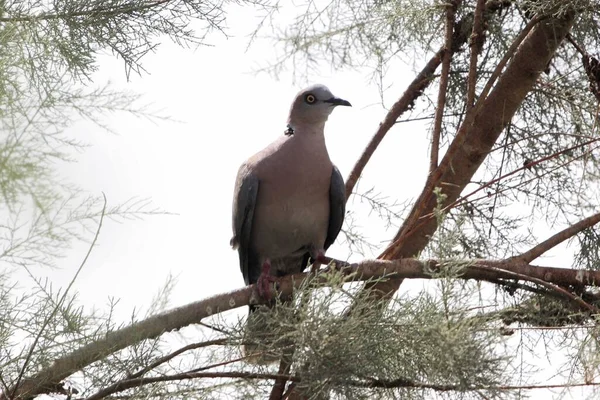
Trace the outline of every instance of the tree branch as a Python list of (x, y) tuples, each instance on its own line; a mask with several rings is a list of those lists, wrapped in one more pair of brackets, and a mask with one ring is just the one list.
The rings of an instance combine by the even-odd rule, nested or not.
[(432, 174), (438, 165), (440, 140), (442, 127), (442, 122), (445, 106), (449, 75), (452, 56), (452, 45), (456, 10), (461, 0), (451, 0), (446, 5), (445, 34), (445, 41), (438, 95), (437, 105), (435, 115), (434, 126), (432, 136), (430, 160), (430, 166), (429, 170)]
[[(559, 151), (534, 161), (531, 161), (514, 170), (489, 181), (479, 187), (471, 192), (459, 198), (453, 202), (447, 205), (443, 209), (443, 211), (447, 211), (468, 200), (474, 195), (491, 186), (496, 183), (501, 181), (520, 172), (531, 168), (549, 160), (555, 159), (562, 155), (572, 153), (573, 151), (595, 143), (599, 142), (600, 138), (595, 138), (575, 145)], [(434, 214), (432, 213), (423, 217), (434, 218)], [(471, 201), (475, 201), (480, 198), (475, 199), (471, 199)], [(501, 191), (496, 191), (496, 194), (501, 193)]]
[[(166, 332), (175, 330), (200, 322), (203, 318), (250, 304), (260, 304), (260, 299), (253, 285), (235, 291), (218, 295), (159, 314), (121, 329), (108, 333), (104, 337), (86, 345), (56, 360), (52, 364), (36, 374), (23, 380), (14, 396), (25, 398), (48, 392), (67, 377), (106, 356), (147, 339), (155, 338)], [(540, 280), (560, 286), (596, 286), (600, 280), (600, 271), (533, 266), (516, 260), (480, 260), (467, 263), (461, 270), (460, 278), (494, 282), (500, 279), (518, 279), (538, 284)], [(432, 279), (432, 274), (442, 272), (445, 267), (444, 261), (429, 260), (402, 259), (393, 261), (377, 260), (366, 260), (357, 264), (337, 263), (340, 267), (335, 267), (350, 281), (356, 281), (386, 278), (402, 279), (409, 278)], [(309, 274), (296, 274), (279, 279), (279, 291), (282, 296), (290, 296), (295, 288), (300, 287)], [(0, 399), (9, 400), (5, 390)], [(326, 284), (326, 278), (318, 278), (322, 284)], [(285, 376), (274, 375), (276, 380)], [(143, 377), (134, 379), (148, 379)]]
[(66, 299), (69, 292), (83, 268), (86, 264), (89, 257), (94, 249), (102, 227), (106, 211), (107, 201), (105, 194), (103, 192), (103, 204), (99, 219), (97, 228), (93, 239), (89, 246), (87, 251), (83, 259), (70, 282), (52, 311), (45, 319), (28, 352), (22, 367), (21, 368), (15, 384), (14, 384), (10, 398), (14, 398), (19, 388), (21, 381), (37, 345), (43, 333), (48, 325), (60, 309)]
[(269, 398), (269, 400), (282, 400), (284, 393), (287, 381), (285, 377), (289, 375), (291, 367), (293, 360), (293, 356), (295, 352), (295, 344), (290, 348), (284, 349), (284, 353), (281, 359), (278, 372), (282, 377), (276, 379), (271, 391)]
[(387, 133), (395, 124), (398, 118), (413, 105), (415, 100), (420, 97), (433, 78), (433, 74), (439, 65), (444, 54), (444, 50), (440, 49), (430, 60), (423, 69), (411, 83), (397, 102), (392, 107), (379, 126), (376, 132), (355, 164), (349, 176), (346, 181), (346, 201), (350, 196), (366, 165), (377, 148)]
[[(434, 187), (441, 187), (446, 198), (442, 207), (455, 201), (471, 179), (496, 142), (504, 127), (508, 124), (525, 97), (531, 90), (537, 79), (570, 29), (575, 16), (571, 13), (560, 17), (549, 18), (537, 24), (525, 38), (514, 54), (493, 88), (489, 96), (479, 98), (477, 107), (472, 118), (466, 118), (440, 165), (425, 187), (411, 212), (394, 239), (394, 243), (382, 254), (382, 258), (391, 259), (411, 256), (417, 254), (425, 248), (437, 228), (437, 221), (434, 217), (421, 224), (423, 216), (429, 214), (438, 206), (437, 199), (433, 193)], [(368, 285), (368, 289), (377, 289), (381, 296), (391, 296), (401, 284), (400, 279)]]
[(190, 350), (217, 345), (221, 345), (227, 343), (227, 339), (223, 338), (196, 343), (184, 346), (173, 352), (164, 356), (159, 358), (147, 366), (137, 372), (132, 374), (127, 377), (127, 379), (132, 379), (141, 377), (153, 369)]
[[(356, 163), (346, 181), (346, 199), (349, 198), (366, 165), (377, 148), (387, 133), (393, 126), (401, 115), (413, 105), (415, 100), (420, 96), (432, 80), (435, 71), (441, 63), (444, 56), (445, 46), (438, 50), (407, 88), (400, 99), (394, 104), (384, 119), (380, 124), (376, 132)], [(451, 47), (452, 51), (456, 51), (464, 45), (468, 39), (468, 34), (471, 30), (471, 19), (469, 14), (456, 23), (454, 29), (454, 35)], [(492, 13), (502, 9), (505, 5), (503, 1), (489, 0), (485, 6), (485, 16), (491, 15)]]
[[(428, 389), (440, 392), (456, 391), (495, 390), (507, 391), (558, 388), (593, 386), (600, 385), (600, 382), (594, 382), (575, 384), (535, 385), (517, 385), (513, 386), (509, 385), (497, 386), (466, 386), (458, 384), (449, 384), (445, 385), (424, 383), (403, 378), (390, 380), (386, 380), (375, 378), (367, 378), (359, 380), (350, 380), (341, 382), (342, 384), (356, 387), (375, 388), (411, 388)], [(224, 371), (222, 372), (209, 372), (185, 373), (154, 377), (133, 379), (126, 382), (126, 386), (122, 387), (120, 391), (149, 384), (160, 382), (165, 382), (195, 379), (214, 379), (233, 378), (260, 380), (274, 380), (283, 379), (295, 382), (302, 382), (301, 377), (287, 374), (281, 374), (259, 373), (243, 371)]]
[(564, 388), (594, 386), (599, 386), (600, 382), (596, 382), (573, 384), (557, 384), (535, 385), (515, 385), (493, 386), (475, 386), (449, 385), (436, 385), (413, 381), (402, 378), (391, 380), (385, 380), (374, 378), (367, 379), (360, 381), (350, 381), (345, 383), (352, 386), (372, 388), (415, 388), (430, 389), (436, 391), (463, 391), (488, 390), (503, 391), (526, 390), (543, 389)]
[(485, 6), (485, 0), (477, 0), (474, 16), (473, 29), (471, 37), (471, 44), (470, 62), (467, 83), (467, 99), (466, 101), (467, 111), (469, 113), (474, 104), (476, 83), (477, 79), (477, 64), (478, 56), (483, 47), (484, 37), (483, 14)]
[[(121, 381), (118, 389), (110, 393), (115, 393), (136, 387), (140, 387), (146, 385), (154, 383), (206, 378), (216, 379), (223, 378), (238, 378), (245, 379), (268, 380), (275, 380), (283, 378), (293, 381), (300, 381), (300, 378), (288, 375), (249, 372), (243, 371), (225, 371), (221, 372), (187, 372), (178, 374), (150, 377), (143, 377)], [(100, 399), (105, 397), (96, 397), (95, 396), (79, 400), (85, 400)]]
[[(535, 283), (548, 289), (555, 292), (561, 296), (566, 298), (580, 307), (584, 310), (586, 310), (594, 314), (600, 314), (600, 310), (596, 307), (586, 302), (578, 296), (555, 284), (547, 282), (543, 279), (535, 278), (529, 276), (514, 272), (510, 272), (503, 270), (500, 271), (503, 273), (507, 273), (512, 274), (514, 278), (520, 280), (524, 280)], [(490, 266), (479, 267), (494, 270), (498, 268)]]
[(548, 251), (559, 244), (569, 239), (585, 229), (586, 229), (600, 222), (600, 213), (597, 213), (580, 221), (557, 233), (548, 239), (540, 243), (528, 251), (519, 256), (513, 257), (516, 260), (528, 264)]

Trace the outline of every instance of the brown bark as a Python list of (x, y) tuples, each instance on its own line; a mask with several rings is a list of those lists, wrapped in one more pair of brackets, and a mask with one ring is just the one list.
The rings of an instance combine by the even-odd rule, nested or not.
[[(445, 43), (435, 54), (418, 74), (395, 104), (391, 108), (383, 120), (379, 125), (377, 130), (358, 160), (357, 161), (346, 181), (346, 200), (350, 197), (354, 188), (364, 169), (377, 148), (380, 144), (387, 133), (391, 129), (402, 114), (413, 106), (414, 102), (421, 96), (433, 79), (436, 70), (442, 62), (447, 53)], [(451, 44), (451, 51), (454, 52), (460, 49), (467, 41), (472, 28), (472, 23), (471, 18), (467, 15), (456, 23), (453, 28), (454, 33)], [(507, 6), (503, 1), (490, 0), (485, 3), (484, 19)]]
[[(68, 376), (107, 356), (143, 340), (155, 338), (166, 332), (177, 330), (189, 325), (199, 323), (203, 319), (212, 315), (251, 304), (259, 304), (257, 293), (253, 285), (235, 291), (215, 296), (162, 313), (113, 332), (58, 359), (38, 373), (25, 379), (17, 390), (15, 398), (31, 398), (36, 395), (53, 391)], [(589, 285), (593, 286), (600, 282), (600, 271), (533, 266), (516, 259), (499, 261), (480, 260), (464, 265), (460, 279), (473, 279), (497, 283), (499, 279), (523, 280), (535, 283), (540, 280), (563, 287)], [(351, 280), (357, 281), (384, 277), (394, 280), (410, 278), (432, 279), (431, 271), (440, 271), (444, 264), (434, 260), (422, 261), (411, 259), (400, 259), (391, 261), (379, 260), (368, 260), (340, 268), (341, 272)], [(301, 285), (307, 274), (298, 274), (282, 278), (279, 282), (279, 290), (282, 296), (290, 296), (294, 289)], [(0, 395), (0, 399), (5, 400), (9, 397), (5, 393)]]
[[(549, 18), (538, 23), (517, 49), (506, 69), (487, 98), (480, 100), (482, 105), (476, 109), (472, 119), (465, 120), (439, 167), (430, 178), (408, 217), (394, 239), (394, 243), (384, 254), (382, 258), (387, 259), (410, 257), (417, 254), (424, 249), (437, 228), (437, 220), (431, 216), (437, 204), (437, 199), (433, 192), (433, 188), (440, 187), (446, 196), (443, 207), (455, 201), (473, 176), (531, 89), (571, 27), (574, 17), (573, 13), (557, 18)], [(369, 285), (369, 289), (377, 289), (382, 296), (391, 296), (403, 281), (396, 279)]]
[(430, 60), (423, 69), (412, 82), (400, 98), (392, 107), (384, 119), (380, 124), (376, 132), (356, 163), (346, 181), (346, 201), (350, 196), (354, 188), (366, 165), (377, 148), (387, 133), (394, 125), (399, 117), (414, 104), (414, 102), (423, 92), (433, 79), (433, 75), (435, 71), (440, 64), (445, 53), (444, 49), (440, 49)]

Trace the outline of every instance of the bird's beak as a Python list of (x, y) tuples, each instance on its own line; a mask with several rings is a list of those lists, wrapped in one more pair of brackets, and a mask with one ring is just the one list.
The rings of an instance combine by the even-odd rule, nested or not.
[(352, 106), (351, 103), (346, 100), (340, 98), (334, 97), (331, 98), (323, 101), (326, 103), (330, 103), (333, 106)]

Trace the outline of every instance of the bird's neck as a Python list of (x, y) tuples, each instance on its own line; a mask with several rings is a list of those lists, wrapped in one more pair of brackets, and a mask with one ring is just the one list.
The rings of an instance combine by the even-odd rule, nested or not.
[(291, 129), (290, 134), (296, 135), (311, 136), (315, 136), (324, 137), (324, 132), (325, 120), (321, 123), (315, 123), (313, 122), (309, 123), (299, 120), (288, 119), (288, 128)]

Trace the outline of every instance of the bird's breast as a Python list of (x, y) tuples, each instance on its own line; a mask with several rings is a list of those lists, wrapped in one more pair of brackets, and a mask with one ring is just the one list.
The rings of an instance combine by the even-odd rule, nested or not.
[(253, 246), (259, 255), (266, 258), (278, 258), (288, 256), (305, 246), (311, 246), (322, 247), (327, 233), (329, 217), (329, 184), (321, 188), (315, 187), (306, 188), (298, 187), (294, 190), (287, 190), (265, 183), (261, 183), (254, 218), (252, 237)]

